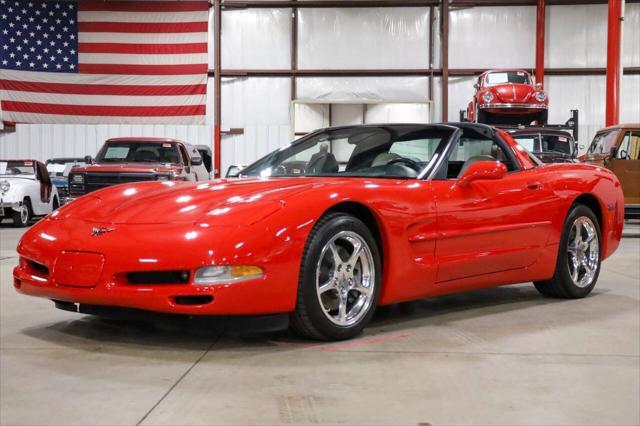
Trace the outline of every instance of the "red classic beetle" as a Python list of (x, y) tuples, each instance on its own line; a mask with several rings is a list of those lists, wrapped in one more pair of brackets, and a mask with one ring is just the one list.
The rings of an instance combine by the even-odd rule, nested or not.
[(20, 293), (53, 299), (60, 308), (72, 306), (84, 313), (97, 305), (192, 315), (248, 315), (287, 314), (294, 330), (314, 339), (344, 339), (358, 334), (371, 318), (377, 306), (453, 292), (531, 281), (544, 296), (575, 298), (587, 296), (596, 284), (602, 261), (617, 249), (622, 233), (624, 204), (619, 182), (608, 169), (580, 164), (542, 164), (504, 132), (482, 124), (425, 124), (351, 126), (319, 130), (263, 158), (243, 170), (241, 178), (198, 183), (164, 181), (124, 184), (96, 191), (66, 205), (30, 229), (18, 244), (19, 264), (14, 270), (14, 286)]
[(547, 123), (548, 109), (548, 97), (539, 84), (534, 84), (531, 76), (527, 71), (514, 69), (512, 70), (489, 70), (481, 74), (474, 86), (476, 90), (472, 100), (467, 107), (467, 117), (469, 121), (474, 122), (493, 124), (530, 124), (535, 121), (539, 125)]

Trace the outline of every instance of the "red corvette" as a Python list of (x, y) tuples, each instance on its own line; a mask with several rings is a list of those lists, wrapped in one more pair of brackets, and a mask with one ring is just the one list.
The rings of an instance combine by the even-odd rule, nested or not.
[(596, 284), (602, 261), (617, 249), (623, 228), (624, 201), (619, 182), (608, 169), (580, 164), (542, 164), (504, 132), (485, 125), (464, 124), (353, 126), (320, 130), (270, 154), (243, 170), (241, 178), (200, 183), (174, 182), (145, 182), (119, 185), (96, 191), (68, 204), (30, 229), (18, 244), (19, 264), (14, 271), (14, 286), (20, 293), (54, 300), (59, 307), (111, 307), (125, 307), (151, 311), (192, 315), (288, 315), (292, 329), (314, 339), (343, 339), (357, 335), (370, 320), (377, 306), (459, 291), (531, 281), (544, 296), (575, 298), (587, 296)]
[(535, 121), (539, 125), (547, 123), (549, 101), (547, 95), (539, 84), (534, 84), (531, 75), (525, 70), (490, 70), (481, 74), (474, 85), (475, 93), (467, 108), (467, 117), (469, 121), (474, 122), (492, 124), (519, 124), (528, 125)]

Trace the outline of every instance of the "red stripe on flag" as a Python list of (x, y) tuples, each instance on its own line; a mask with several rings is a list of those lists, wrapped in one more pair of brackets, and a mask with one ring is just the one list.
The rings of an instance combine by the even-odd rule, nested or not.
[(119, 85), (89, 84), (47, 83), (7, 80), (0, 79), (0, 86), (3, 90), (14, 91), (33, 92), (57, 94), (105, 95), (128, 96), (164, 96), (197, 95), (206, 94), (206, 84), (192, 85)]
[(126, 33), (176, 33), (199, 32), (208, 32), (208, 22), (202, 21), (200, 22), (188, 22), (158, 23), (138, 22), (132, 23), (110, 22), (78, 22), (78, 32), (103, 32)]
[(78, 43), (78, 49), (80, 53), (113, 53), (136, 54), (177, 54), (200, 53), (207, 53), (207, 43), (193, 43), (171, 44), (144, 44), (122, 43)]
[(138, 1), (125, 2), (123, 1), (104, 1), (82, 0), (78, 2), (78, 11), (126, 11), (137, 12), (141, 11), (154, 12), (177, 12), (200, 11), (207, 11), (209, 7), (208, 1), (186, 1), (160, 2), (156, 1), (152, 2)]
[(78, 69), (80, 73), (93, 74), (107, 74), (130, 75), (175, 75), (204, 74), (208, 72), (208, 64), (163, 65), (132, 65), (110, 64), (84, 64), (80, 63)]
[(7, 111), (41, 114), (73, 115), (88, 116), (121, 116), (136, 117), (159, 116), (182, 116), (205, 115), (205, 105), (181, 106), (112, 106), (86, 105), (76, 105), (54, 104), (7, 101), (2, 101), (2, 110)]

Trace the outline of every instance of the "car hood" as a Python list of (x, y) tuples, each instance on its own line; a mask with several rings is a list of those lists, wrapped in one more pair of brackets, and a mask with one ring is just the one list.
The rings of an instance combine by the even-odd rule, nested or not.
[(85, 173), (87, 172), (96, 173), (168, 173), (177, 169), (180, 166), (157, 163), (118, 163), (116, 164), (95, 164), (87, 166), (75, 167), (71, 170), (71, 173)]
[(294, 178), (290, 179), (233, 179), (196, 183), (174, 182), (143, 182), (116, 186), (97, 191), (79, 199), (59, 211), (55, 218), (74, 217), (96, 223), (129, 224), (194, 223), (199, 223), (203, 226), (225, 226), (250, 225), (274, 213), (284, 207), (287, 197), (310, 189), (319, 182), (315, 179)]
[(505, 84), (492, 87), (491, 90), (499, 101), (506, 103), (515, 103), (528, 102), (531, 97), (534, 93), (534, 89), (530, 85), (520, 84)]

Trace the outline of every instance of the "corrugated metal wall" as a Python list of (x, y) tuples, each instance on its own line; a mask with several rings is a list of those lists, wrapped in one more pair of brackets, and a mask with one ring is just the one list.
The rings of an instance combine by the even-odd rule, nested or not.
[(124, 136), (168, 137), (190, 142), (195, 145), (200, 144), (211, 146), (212, 137), (212, 130), (211, 126), (181, 125), (73, 125), (51, 124), (18, 124), (15, 132), (0, 134), (0, 158), (7, 159), (15, 158), (44, 160), (57, 157), (82, 157), (86, 155), (95, 155), (106, 139)]
[[(299, 68), (428, 68), (429, 8), (319, 9), (299, 10)], [(224, 136), (222, 144), (223, 171), (231, 164), (247, 164), (271, 150), (288, 142), (290, 135), (290, 87), (288, 78), (236, 78), (222, 80), (222, 128), (244, 127), (244, 135)], [(450, 68), (533, 67), (535, 47), (535, 6), (512, 7), (475, 7), (452, 10), (450, 26)], [(224, 12), (222, 26), (222, 68), (289, 69), (291, 24), (289, 9), (244, 9)], [(547, 14), (546, 66), (551, 67), (604, 67), (606, 62), (606, 39), (607, 9), (604, 5), (548, 6)], [(0, 133), (0, 154), (37, 156), (92, 154), (105, 137), (139, 133), (170, 136), (186, 131), (173, 126), (64, 126), (50, 131), (40, 126), (19, 126), (15, 134)], [(424, 102), (430, 98), (427, 77), (373, 77), (369, 78), (298, 78), (298, 99), (317, 99), (330, 94), (341, 93), (357, 98), (397, 101)], [(596, 129), (604, 126), (604, 76), (555, 77), (547, 76), (546, 86), (550, 93), (550, 121), (564, 122), (573, 108), (580, 109), (581, 141), (586, 146)], [(640, 3), (626, 4), (622, 61), (625, 66), (640, 67)], [(621, 121), (640, 122), (640, 76), (623, 76), (621, 88)], [(473, 93), (473, 78), (451, 78), (449, 84), (449, 119), (456, 120), (460, 109), (465, 109)], [(440, 80), (435, 79), (433, 98), (433, 121), (441, 121)], [(185, 136), (192, 141), (211, 143), (211, 128), (204, 128)], [(207, 102), (208, 125), (213, 123), (213, 86), (210, 81)], [(435, 31), (435, 67), (439, 66), (439, 35)], [(210, 48), (210, 66), (214, 64)]]

